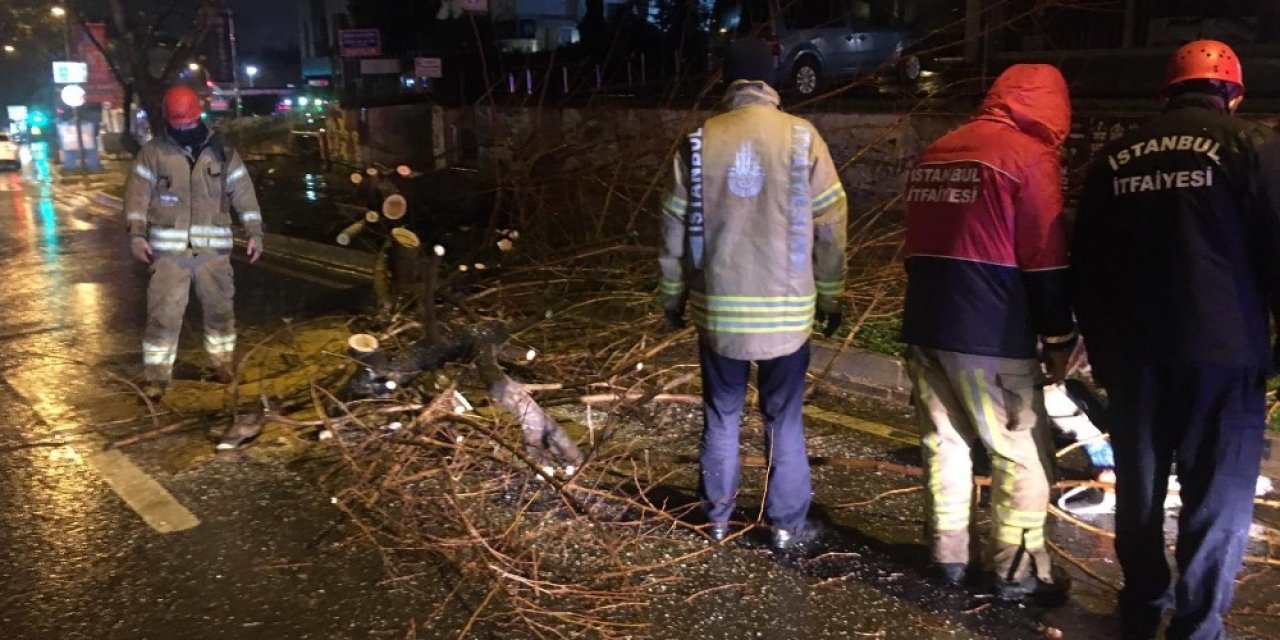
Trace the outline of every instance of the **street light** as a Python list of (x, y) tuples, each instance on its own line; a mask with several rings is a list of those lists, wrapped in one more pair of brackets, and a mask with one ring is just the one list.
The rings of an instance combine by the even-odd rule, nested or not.
[(259, 72), (259, 68), (254, 65), (247, 65), (245, 68), (245, 72), (249, 80), (250, 86), (252, 89), (255, 85), (255, 79)]
[(16, 49), (13, 45), (4, 45), (3, 49), (5, 53), (13, 53), (17, 50)]
[(50, 9), (52, 15), (59, 18), (65, 17), (66, 13), (65, 9), (59, 6), (55, 6)]
[(192, 62), (188, 64), (188, 69), (193, 72), (199, 71), (200, 67), (199, 63)]

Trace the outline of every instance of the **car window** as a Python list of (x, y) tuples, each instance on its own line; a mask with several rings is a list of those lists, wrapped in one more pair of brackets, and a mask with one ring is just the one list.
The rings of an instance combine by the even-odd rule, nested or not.
[(853, 8), (849, 0), (779, 0), (784, 24), (790, 29), (805, 29), (831, 27), (840, 27), (848, 24), (848, 15)]

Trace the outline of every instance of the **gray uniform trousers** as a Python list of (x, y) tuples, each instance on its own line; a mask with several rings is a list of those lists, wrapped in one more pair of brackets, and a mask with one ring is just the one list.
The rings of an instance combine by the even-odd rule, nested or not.
[(189, 249), (183, 252), (156, 252), (149, 269), (151, 274), (147, 295), (148, 318), (143, 340), (144, 378), (150, 382), (168, 382), (171, 377), (183, 320), (193, 282), (203, 311), (204, 347), (214, 365), (230, 365), (233, 359), (236, 339), (233, 308), (234, 282), (229, 250)]
[(969, 529), (973, 491), (972, 447), (985, 447), (992, 460), (992, 507), (995, 531), (991, 546), (993, 570), (1003, 580), (1020, 580), (1034, 570), (1040, 578), (1050, 582), (1050, 560), (1045, 546), (1044, 529), (1053, 467), (1052, 444), (1040, 386), (1038, 362), (1031, 359), (1010, 359), (965, 354), (911, 346), (907, 360), (914, 384), (913, 398), (919, 422), (925, 471), (930, 538), (934, 562), (965, 565), (971, 561)]

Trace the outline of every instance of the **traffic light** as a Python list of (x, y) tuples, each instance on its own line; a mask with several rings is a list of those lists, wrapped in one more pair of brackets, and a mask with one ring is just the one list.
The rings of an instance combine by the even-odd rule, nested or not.
[(43, 127), (49, 125), (49, 118), (47, 114), (39, 110), (31, 110), (28, 117), (29, 125), (33, 127)]

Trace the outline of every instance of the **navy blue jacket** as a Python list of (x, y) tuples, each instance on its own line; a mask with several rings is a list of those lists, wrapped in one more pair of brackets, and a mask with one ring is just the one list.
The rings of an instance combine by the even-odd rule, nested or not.
[(1135, 365), (1214, 364), (1265, 369), (1269, 366), (1268, 327), (1269, 301), (1276, 291), (1277, 262), (1280, 257), (1280, 219), (1273, 201), (1280, 185), (1280, 153), (1273, 133), (1263, 126), (1226, 114), (1218, 97), (1188, 93), (1170, 101), (1164, 113), (1107, 147), (1091, 167), (1082, 197), (1072, 245), (1073, 301), (1095, 371), (1103, 381), (1109, 374)]

